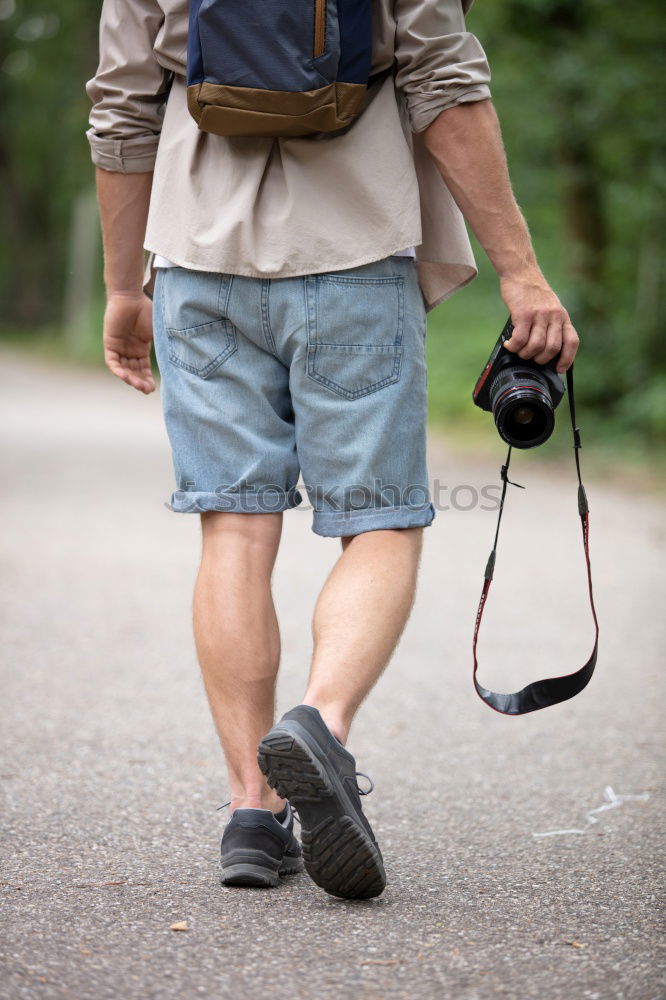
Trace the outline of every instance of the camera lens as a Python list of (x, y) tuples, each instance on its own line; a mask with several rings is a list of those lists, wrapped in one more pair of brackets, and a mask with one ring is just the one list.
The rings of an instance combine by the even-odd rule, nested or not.
[(513, 418), (518, 424), (530, 424), (535, 418), (535, 412), (532, 408), (525, 406), (521, 406), (514, 411)]
[(534, 369), (505, 368), (498, 375), (491, 387), (490, 394), (491, 407), (499, 433), (506, 442), (518, 448), (526, 449), (539, 445), (549, 438), (554, 428), (554, 411), (547, 381)]

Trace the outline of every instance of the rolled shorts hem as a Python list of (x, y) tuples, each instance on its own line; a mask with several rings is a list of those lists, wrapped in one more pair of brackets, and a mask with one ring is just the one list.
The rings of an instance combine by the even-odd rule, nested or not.
[(317, 534), (324, 537), (343, 537), (357, 535), (368, 531), (400, 529), (430, 526), (435, 516), (435, 510), (432, 502), (417, 506), (406, 506), (370, 508), (342, 511), (314, 511), (312, 529)]
[(213, 492), (180, 490), (173, 492), (170, 503), (165, 504), (172, 512), (183, 513), (225, 512), (232, 513), (276, 513), (297, 507), (302, 501), (302, 495), (297, 489), (288, 492), (268, 491), (246, 492)]

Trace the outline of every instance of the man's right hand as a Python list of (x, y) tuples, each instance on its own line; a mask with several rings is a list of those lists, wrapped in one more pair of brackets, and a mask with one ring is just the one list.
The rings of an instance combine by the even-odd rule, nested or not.
[(155, 391), (155, 384), (151, 369), (150, 351), (153, 337), (152, 326), (152, 302), (144, 293), (131, 293), (113, 292), (108, 298), (104, 318), (103, 340), (105, 364), (112, 373), (134, 388), (146, 394)]

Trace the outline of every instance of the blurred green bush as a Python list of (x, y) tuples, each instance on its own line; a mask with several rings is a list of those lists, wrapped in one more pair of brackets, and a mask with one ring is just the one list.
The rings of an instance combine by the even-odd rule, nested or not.
[[(649, 444), (666, 436), (666, 339), (663, 334), (666, 221), (666, 130), (662, 110), (662, 82), (666, 27), (662, 0), (637, 0), (630, 6), (596, 0), (477, 0), (467, 22), (486, 47), (493, 71), (493, 95), (502, 123), (516, 193), (529, 223), (542, 266), (570, 310), (584, 342), (577, 373), (581, 399), (590, 420), (610, 438)], [(99, 5), (83, 0), (60, 0), (55, 9), (39, 0), (0, 0), (0, 227), (0, 333), (7, 339), (99, 359), (99, 305), (94, 306), (84, 334), (74, 339), (62, 330), (75, 202), (94, 180), (85, 136), (88, 106), (83, 84), (96, 70)], [(494, 276), (479, 249), (480, 278), (431, 315), (429, 333), (431, 407), (434, 420), (483, 427), (469, 400), (472, 384), (505, 318)], [(93, 289), (101, 301), (101, 260)]]

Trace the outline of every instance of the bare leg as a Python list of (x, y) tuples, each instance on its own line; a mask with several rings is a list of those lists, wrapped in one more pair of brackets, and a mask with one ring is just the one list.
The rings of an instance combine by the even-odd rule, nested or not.
[(280, 540), (282, 514), (240, 514), (210, 512), (202, 515), (202, 557), (194, 595), (194, 627), (197, 652), (212, 712), (227, 762), (232, 799), (231, 809), (242, 807), (281, 810), (283, 802), (268, 786), (257, 765), (256, 756), (258, 742), (274, 723), (275, 687), (280, 655), (279, 629), (271, 592), (271, 576)]
[(328, 578), (317, 602), (313, 623), (314, 650), (309, 683), (302, 703), (316, 707), (333, 733), (341, 742), (345, 742), (354, 714), (388, 663), (406, 623), (413, 603), (422, 539), (422, 528), (397, 530), (378, 530), (343, 539), (343, 552)]

